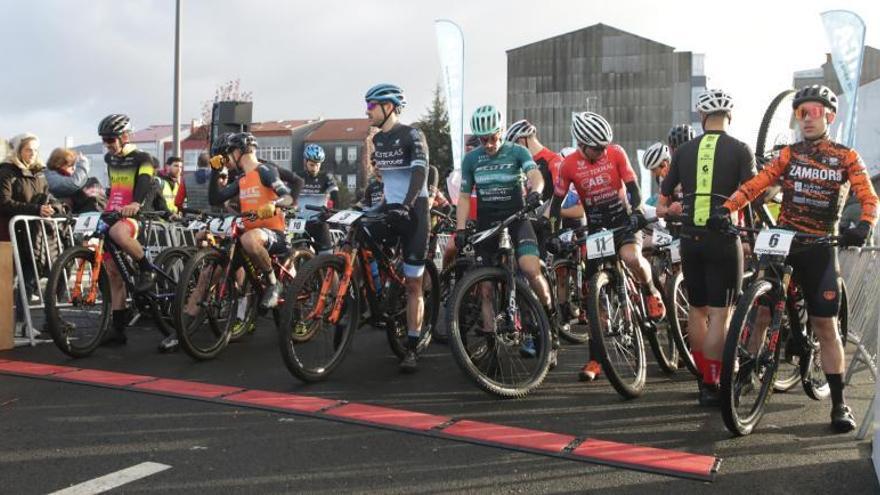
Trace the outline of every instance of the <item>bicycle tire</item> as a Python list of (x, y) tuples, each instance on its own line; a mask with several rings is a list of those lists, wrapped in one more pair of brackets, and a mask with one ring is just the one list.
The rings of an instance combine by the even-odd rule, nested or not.
[[(574, 344), (586, 344), (589, 340), (589, 325), (577, 325), (584, 329), (581, 331), (574, 330), (573, 320), (569, 320), (559, 327), (559, 335), (568, 342)], [(576, 306), (579, 310), (583, 311), (583, 301), (580, 300), (582, 289), (579, 287), (573, 287), (576, 283), (576, 279), (568, 288), (568, 292), (565, 303)], [(552, 268), (557, 275), (560, 268), (566, 269), (568, 273), (576, 271), (577, 267), (573, 261), (568, 259), (554, 261)], [(558, 293), (556, 298), (558, 314), (563, 315), (563, 301)], [(555, 291), (559, 286), (551, 288)], [(571, 296), (575, 296), (573, 300)]]
[(669, 309), (674, 307), (667, 294), (662, 294), (667, 313), (662, 321), (656, 323), (654, 331), (648, 332), (644, 335), (648, 342), (660, 370), (664, 373), (670, 375), (677, 372), (679, 365), (679, 359), (678, 346), (673, 335), (675, 331), (672, 327), (671, 321), (674, 317)]
[[(423, 274), (423, 289), (426, 283), (429, 290), (425, 290), (423, 298), (424, 303), (422, 327), (417, 346), (417, 353), (422, 353), (429, 347), (434, 333), (433, 328), (436, 324), (439, 311), (440, 292), (437, 271), (433, 261), (427, 260)], [(406, 353), (408, 340), (406, 318), (406, 302), (404, 302), (404, 309), (402, 313), (402, 321), (398, 321), (396, 325), (389, 325), (386, 329), (386, 336), (392, 351), (398, 359), (403, 359)], [(405, 290), (402, 297), (406, 297)]]
[(764, 113), (760, 125), (755, 150), (755, 157), (762, 157), (768, 154), (776, 144), (791, 144), (791, 142), (785, 143), (777, 142), (778, 135), (777, 131), (781, 121), (787, 116), (790, 123), (791, 115), (790, 105), (781, 105), (788, 99), (794, 96), (796, 90), (788, 89), (783, 91), (773, 98)]
[[(522, 358), (519, 353), (519, 345), (513, 341), (509, 344), (505, 343), (497, 332), (485, 338), (485, 352), (472, 352), (468, 347), (468, 339), (477, 339), (476, 334), (470, 336), (470, 325), (463, 329), (460, 317), (472, 313), (469, 303), (474, 303), (471, 294), (472, 289), (478, 285), (492, 280), (499, 281), (506, 285), (509, 274), (504, 268), (494, 267), (481, 267), (470, 271), (458, 282), (452, 295), (449, 325), (449, 345), (456, 362), (464, 374), (483, 391), (502, 398), (520, 398), (526, 396), (540, 386), (549, 371), (549, 359), (552, 346), (550, 323), (543, 309), (527, 284), (518, 277), (514, 277), (516, 301), (520, 309), (520, 317), (525, 314), (535, 326), (534, 331), (529, 333), (536, 339), (535, 345), (538, 352), (534, 358)], [(523, 379), (515, 383), (505, 383), (488, 374), (493, 371), (504, 370), (502, 351), (507, 358), (532, 360), (535, 364)], [(487, 362), (487, 369), (485, 373), (473, 360)]]
[[(739, 358), (742, 352), (741, 343), (744, 337), (753, 338), (748, 330), (754, 328), (748, 319), (755, 317), (759, 306), (768, 307), (770, 311), (776, 311), (772, 293), (775, 289), (770, 281), (762, 279), (752, 283), (738, 299), (725, 343), (722, 361), (720, 385), (720, 403), (722, 415), (726, 428), (735, 435), (742, 436), (750, 434), (758, 424), (773, 393), (773, 385), (779, 364), (781, 345), (776, 345), (774, 349), (768, 349), (769, 355), (760, 355), (761, 359), (755, 359), (742, 363)], [(763, 376), (755, 399), (749, 406), (748, 414), (741, 414), (739, 410), (740, 393), (748, 388), (738, 380), (740, 373), (744, 371), (750, 374), (760, 365)], [(760, 347), (755, 354), (760, 354), (768, 337), (766, 331)], [(763, 298), (770, 298), (769, 307), (759, 301)], [(769, 335), (769, 342), (773, 342), (775, 336), (778, 343), (779, 336)], [(751, 391), (755, 389), (753, 380), (749, 380)]]
[[(601, 296), (605, 288), (611, 286), (611, 277), (607, 271), (602, 270), (592, 276), (589, 283), (588, 316), (590, 323), (591, 336), (603, 370), (615, 390), (625, 399), (631, 399), (640, 396), (644, 390), (646, 381), (646, 359), (642, 332), (637, 322), (631, 322), (632, 335), (623, 335), (613, 331), (604, 332), (601, 317), (602, 303)], [(632, 379), (628, 379), (624, 375), (623, 363), (614, 363), (617, 355), (625, 356), (628, 354), (634, 358), (631, 368), (632, 372)], [(613, 322), (621, 320), (610, 315), (605, 321)], [(617, 292), (613, 287), (609, 294), (616, 300)], [(627, 304), (627, 301), (619, 301), (618, 305)]]
[[(220, 289), (212, 287), (220, 283), (233, 283), (226, 292), (225, 299), (219, 301), (219, 305), (210, 300), (200, 302), (200, 306), (204, 309), (195, 321), (187, 321), (184, 306), (193, 282), (198, 283), (198, 279), (201, 275), (201, 264), (207, 260), (216, 267), (222, 267), (229, 263), (227, 256), (213, 248), (205, 248), (196, 252), (187, 263), (183, 270), (175, 299), (175, 323), (180, 347), (192, 358), (201, 361), (213, 359), (227, 347), (231, 335), (231, 310), (228, 306), (224, 309), (224, 301), (233, 306), (238, 295), (234, 288), (234, 277), (230, 280), (209, 281), (209, 286), (206, 291), (207, 298), (212, 298)], [(202, 345), (195, 340), (194, 333), (207, 325), (206, 334), (211, 338), (208, 345)]]
[[(176, 294), (176, 288), (179, 281), (179, 276), (183, 267), (194, 252), (193, 248), (185, 247), (174, 247), (163, 250), (154, 260), (154, 264), (177, 280), (170, 281), (161, 276), (157, 276), (156, 283), (156, 293), (161, 294), (168, 292)], [(174, 299), (170, 298), (166, 300), (157, 300), (151, 306), (154, 320), (159, 331), (166, 337), (176, 332), (173, 313)], [(181, 265), (176, 264), (182, 261)]]
[[(323, 279), (321, 271), (332, 270), (341, 278), (345, 270), (345, 262), (339, 256), (332, 254), (321, 254), (309, 260), (301, 267), (292, 283), (286, 290), (286, 303), (281, 310), (281, 323), (278, 328), (279, 347), (283, 361), (289, 372), (301, 381), (309, 383), (325, 380), (342, 362), (350, 347), (354, 334), (360, 324), (360, 302), (359, 291), (353, 279), (348, 291), (344, 311), (349, 315), (347, 324), (336, 326), (333, 330), (333, 340), (334, 352), (327, 361), (313, 366), (306, 363), (304, 346), (313, 342), (321, 328), (312, 330), (297, 337), (295, 325), (303, 324), (301, 316), (303, 312), (298, 306), (299, 302), (312, 293), (310, 284), (317, 275), (318, 288)], [(327, 306), (332, 306), (333, 302), (332, 298), (326, 302)]]
[(684, 284), (684, 280), (683, 273), (680, 271), (667, 280), (666, 287), (664, 291), (672, 304), (666, 308), (670, 311), (674, 311), (675, 317), (669, 319), (671, 337), (672, 337), (678, 349), (679, 358), (684, 364), (687, 369), (696, 377), (702, 379), (702, 374), (698, 369), (691, 351), (687, 330), (689, 306), (687, 299), (687, 293)]
[[(112, 298), (109, 278), (104, 267), (100, 270), (98, 282), (101, 298), (100, 318), (97, 324), (97, 331), (92, 338), (80, 344), (79, 337), (71, 338), (71, 331), (77, 328), (75, 324), (70, 324), (62, 318), (58, 296), (68, 284), (62, 283), (62, 278), (66, 280), (70, 277), (66, 272), (66, 265), (77, 258), (92, 265), (95, 261), (95, 252), (83, 246), (75, 246), (67, 249), (58, 256), (52, 266), (47, 281), (45, 306), (48, 329), (57, 347), (68, 356), (75, 358), (82, 358), (91, 355), (101, 343), (111, 323), (111, 304)], [(93, 328), (94, 322), (90, 322), (88, 328)]]

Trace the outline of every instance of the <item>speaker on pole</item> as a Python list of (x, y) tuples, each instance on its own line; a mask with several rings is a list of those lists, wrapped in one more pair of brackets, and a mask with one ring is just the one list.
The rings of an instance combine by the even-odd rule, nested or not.
[(212, 112), (212, 117), (210, 139), (211, 144), (220, 135), (227, 132), (240, 132), (249, 130), (252, 120), (252, 114), (253, 102), (222, 101), (213, 103)]

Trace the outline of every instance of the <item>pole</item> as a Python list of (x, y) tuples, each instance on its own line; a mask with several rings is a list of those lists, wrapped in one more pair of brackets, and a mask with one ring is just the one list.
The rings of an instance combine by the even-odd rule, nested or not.
[(180, 72), (180, 27), (181, 5), (181, 0), (175, 0), (175, 26), (174, 59), (173, 120), (173, 139), (172, 152), (173, 156), (180, 157), (180, 83), (181, 79)]

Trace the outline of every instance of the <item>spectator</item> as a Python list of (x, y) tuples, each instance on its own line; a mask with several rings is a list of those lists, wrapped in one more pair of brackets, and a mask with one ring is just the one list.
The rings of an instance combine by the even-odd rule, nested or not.
[(162, 171), (155, 180), (158, 181), (158, 195), (163, 202), (166, 210), (174, 214), (184, 207), (186, 196), (186, 188), (182, 180), (183, 161), (178, 157), (173, 156), (168, 158)]
[[(11, 149), (9, 154), (0, 166), (0, 241), (11, 241), (9, 220), (18, 215), (28, 215), (49, 217), (62, 210), (62, 206), (50, 195), (43, 164), (38, 157), (39, 141), (36, 135), (25, 133), (15, 137), (10, 141)], [(39, 246), (43, 244), (39, 228), (29, 228), (31, 239), (28, 239), (28, 230), (22, 222), (16, 225), (17, 246), (12, 247), (18, 251), (28, 301), (38, 290), (38, 275), (31, 260), (41, 260), (43, 253), (30, 251), (30, 245)], [(23, 328), (24, 313), (19, 296), (16, 300), (16, 313), (17, 329)], [(40, 337), (49, 338), (45, 331)]]
[(102, 211), (106, 203), (106, 198), (103, 188), (97, 180), (89, 177), (90, 167), (89, 161), (84, 155), (65, 148), (56, 148), (51, 154), (47, 163), (47, 169), (45, 173), (50, 193), (69, 208), (72, 213)]

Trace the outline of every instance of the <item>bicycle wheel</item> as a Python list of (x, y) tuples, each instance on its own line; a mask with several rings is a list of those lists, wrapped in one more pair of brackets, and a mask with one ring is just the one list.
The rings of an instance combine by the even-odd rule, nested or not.
[(156, 283), (156, 296), (154, 302), (151, 306), (154, 321), (162, 334), (167, 337), (175, 331), (173, 311), (174, 299), (181, 274), (186, 263), (195, 251), (188, 247), (173, 247), (164, 250), (156, 257), (154, 264), (167, 274), (171, 276), (173, 280), (168, 280), (161, 276), (157, 276)]
[(763, 115), (760, 125), (755, 150), (755, 157), (769, 158), (771, 153), (779, 146), (795, 143), (795, 135), (792, 124), (791, 103), (797, 91), (789, 89), (781, 92), (773, 99)]
[[(350, 346), (354, 334), (360, 322), (360, 301), (359, 292), (354, 280), (346, 293), (339, 318), (335, 324), (327, 321), (331, 314), (337, 293), (336, 286), (345, 273), (345, 264), (342, 258), (333, 254), (323, 254), (315, 257), (303, 265), (290, 286), (286, 289), (285, 304), (281, 311), (281, 324), (278, 328), (279, 345), (285, 366), (296, 377), (305, 382), (316, 382), (326, 379), (342, 361)], [(322, 285), (329, 284), (322, 295)]]
[(777, 310), (771, 282), (767, 280), (758, 280), (752, 284), (738, 300), (725, 343), (720, 382), (721, 411), (727, 429), (732, 433), (739, 436), (750, 434), (760, 420), (773, 391), (773, 386), (779, 365), (781, 346), (777, 345), (781, 336), (779, 331), (763, 330), (759, 324), (759, 311), (769, 311), (769, 318), (765, 321), (772, 321)]
[(197, 360), (207, 360), (212, 359), (225, 349), (230, 339), (236, 304), (236, 300), (242, 295), (238, 289), (234, 276), (226, 278), (226, 267), (230, 262), (227, 256), (213, 248), (206, 248), (196, 252), (184, 267), (177, 290), (175, 306), (176, 327), (180, 346), (188, 355)]
[(568, 342), (575, 344), (585, 344), (589, 339), (589, 325), (577, 325), (579, 313), (583, 311), (582, 288), (577, 285), (577, 265), (571, 260), (563, 259), (553, 262), (553, 269), (556, 276), (557, 284), (552, 289), (556, 291), (556, 298), (559, 314), (562, 319), (562, 324), (559, 330), (560, 336)]
[(259, 297), (255, 288), (249, 277), (245, 277), (245, 282), (237, 287), (237, 296), (230, 309), (233, 320), (230, 330), (229, 343), (239, 342), (246, 336), (254, 332), (256, 328), (259, 306), (258, 308)]
[[(417, 352), (420, 353), (426, 350), (430, 344), (433, 334), (433, 328), (436, 324), (439, 311), (440, 291), (437, 271), (433, 261), (428, 260), (423, 275), (423, 315), (422, 328), (417, 346)], [(408, 341), (406, 311), (407, 305), (405, 288), (400, 288), (398, 295), (394, 296), (398, 299), (392, 302), (396, 311), (389, 312), (394, 324), (388, 325), (386, 329), (386, 335), (391, 349), (399, 359), (403, 359), (407, 350)]]
[[(811, 329), (808, 333), (809, 337), (807, 359), (802, 359), (800, 369), (803, 388), (808, 397), (815, 401), (825, 400), (830, 394), (830, 387), (827, 382), (826, 376), (822, 367), (821, 351), (817, 338)], [(841, 280), (841, 302), (838, 315), (838, 335), (845, 347), (848, 328), (848, 304), (845, 286)]]
[[(679, 355), (677, 345), (673, 336), (674, 331), (670, 322), (675, 318), (671, 311), (667, 311), (666, 317), (662, 320), (656, 323), (653, 331), (647, 332), (645, 336), (649, 343), (656, 361), (661, 371), (667, 374), (672, 374), (676, 372), (679, 366)], [(674, 304), (667, 294), (663, 294), (664, 305), (668, 308), (673, 308)]]
[[(96, 267), (94, 252), (86, 247), (74, 246), (63, 251), (52, 265), (46, 286), (46, 313), (48, 328), (57, 347), (66, 354), (75, 358), (85, 357), (91, 354), (100, 344), (111, 322), (111, 292), (108, 275), (104, 266)], [(97, 285), (92, 293), (95, 277), (97, 277)]]
[[(482, 390), (503, 398), (523, 397), (538, 387), (547, 375), (552, 344), (549, 320), (540, 304), (526, 283), (515, 276), (514, 298), (517, 308), (510, 308), (509, 273), (504, 268), (482, 267), (470, 271), (458, 282), (450, 300), (449, 343), (455, 360), (466, 376), (475, 382)], [(520, 353), (527, 339), (533, 339), (537, 353), (533, 358)]]
[(443, 309), (442, 313), (438, 311), (438, 322), (432, 329), (432, 340), (439, 343), (444, 344), (448, 343), (449, 321), (449, 315), (450, 299), (457, 281), (461, 279), (467, 271), (473, 265), (473, 261), (468, 258), (456, 258), (454, 262), (444, 267), (439, 274), (440, 294), (439, 306)]
[(668, 311), (672, 313), (668, 318), (669, 332), (678, 350), (679, 358), (694, 376), (701, 379), (702, 375), (697, 367), (691, 352), (688, 331), (689, 305), (683, 274), (680, 270), (674, 276), (669, 278), (664, 291), (671, 304), (667, 305)]
[(609, 273), (605, 271), (598, 271), (590, 280), (588, 301), (591, 338), (594, 339), (596, 351), (599, 355), (603, 370), (614, 388), (621, 396), (628, 399), (638, 397), (643, 392), (646, 380), (646, 358), (641, 330), (636, 321), (626, 321), (625, 314), (627, 301), (621, 300)]

